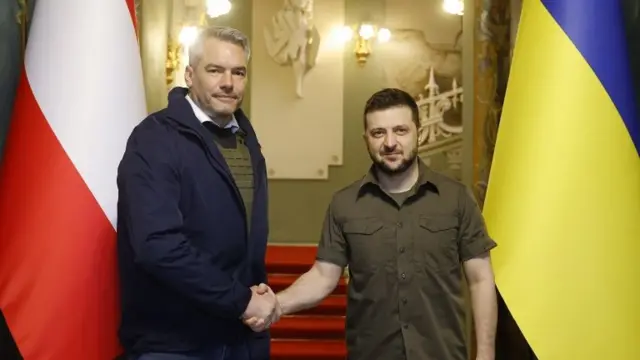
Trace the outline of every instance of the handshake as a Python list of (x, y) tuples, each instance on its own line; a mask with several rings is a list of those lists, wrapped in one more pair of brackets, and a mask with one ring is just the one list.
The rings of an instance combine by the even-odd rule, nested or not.
[(270, 287), (265, 284), (250, 287), (252, 291), (252, 296), (248, 306), (242, 317), (243, 322), (255, 332), (259, 332), (267, 330), (270, 326), (278, 321), (282, 315), (282, 310), (276, 296)]

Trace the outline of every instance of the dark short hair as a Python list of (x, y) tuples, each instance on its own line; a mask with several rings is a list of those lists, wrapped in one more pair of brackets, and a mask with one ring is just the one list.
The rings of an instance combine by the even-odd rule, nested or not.
[(402, 90), (395, 88), (385, 88), (373, 94), (367, 101), (364, 110), (363, 120), (365, 131), (367, 128), (367, 123), (366, 119), (367, 115), (373, 112), (390, 109), (396, 107), (408, 107), (412, 113), (412, 119), (417, 128), (420, 129), (420, 122), (418, 105), (412, 96), (408, 93)]

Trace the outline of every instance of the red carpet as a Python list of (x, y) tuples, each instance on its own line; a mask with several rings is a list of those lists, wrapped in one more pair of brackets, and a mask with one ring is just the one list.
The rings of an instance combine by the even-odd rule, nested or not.
[[(346, 360), (346, 349), (344, 341), (344, 317), (346, 310), (346, 283), (343, 278), (332, 295), (327, 298), (317, 307), (292, 316), (285, 316), (271, 328), (272, 343), (271, 360)], [(266, 262), (270, 286), (277, 292), (287, 287), (311, 267), (315, 259), (316, 246), (292, 246), (270, 245), (268, 249)]]

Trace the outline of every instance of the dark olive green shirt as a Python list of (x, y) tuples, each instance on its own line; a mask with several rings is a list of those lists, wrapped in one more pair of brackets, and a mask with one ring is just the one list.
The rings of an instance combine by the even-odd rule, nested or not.
[(419, 179), (408, 194), (387, 194), (381, 189), (372, 170), (363, 179), (348, 186), (335, 194), (327, 211), (321, 240), (318, 247), (317, 259), (349, 268), (348, 302), (346, 320), (346, 339), (350, 360), (466, 360), (468, 355), (466, 336), (463, 270), (463, 262), (487, 252), (497, 245), (488, 237), (481, 212), (470, 192), (463, 184), (430, 170), (420, 161)]

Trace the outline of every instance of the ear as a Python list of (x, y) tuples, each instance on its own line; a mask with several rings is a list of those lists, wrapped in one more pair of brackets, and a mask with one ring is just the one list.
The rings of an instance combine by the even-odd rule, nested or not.
[(186, 86), (189, 88), (192, 86), (193, 82), (194, 73), (194, 69), (189, 65), (188, 64), (185, 68), (184, 78)]

